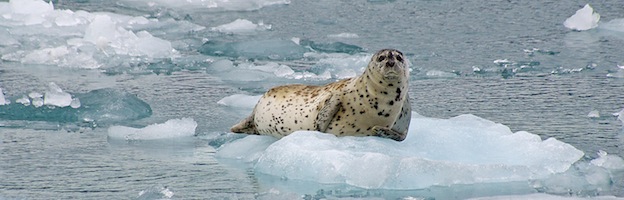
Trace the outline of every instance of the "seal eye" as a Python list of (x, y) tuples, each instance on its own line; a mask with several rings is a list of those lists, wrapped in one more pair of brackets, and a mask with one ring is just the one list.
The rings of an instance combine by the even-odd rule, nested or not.
[(377, 62), (379, 62), (383, 61), (386, 57), (382, 55), (377, 58)]
[(403, 62), (403, 60), (402, 56), (398, 56), (396, 57), (397, 61), (402, 62)]

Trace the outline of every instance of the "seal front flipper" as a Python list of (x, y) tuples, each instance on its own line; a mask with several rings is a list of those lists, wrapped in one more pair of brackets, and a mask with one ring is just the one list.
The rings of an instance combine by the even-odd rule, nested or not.
[(404, 104), (403, 105), (401, 109), (401, 112), (392, 127), (391, 130), (393, 130), (400, 134), (398, 138), (397, 141), (401, 141), (405, 139), (408, 133), (408, 129), (411, 121), (411, 105), (409, 101), (409, 95), (406, 95)]
[(401, 133), (387, 127), (375, 126), (374, 126), (371, 131), (373, 132), (374, 136), (378, 136), (379, 137), (392, 139), (398, 141), (403, 141), (405, 138), (407, 134), (405, 133)]
[(324, 102), (319, 104), (317, 108), (318, 112), (318, 114), (315, 120), (314, 125), (317, 131), (324, 132), (326, 132), (327, 129), (335, 115), (338, 111), (340, 107), (340, 103), (342, 103), (336, 97), (337, 95), (330, 94), (330, 95)]
[(256, 134), (259, 134), (256, 129), (254, 118), (255, 111), (253, 111), (252, 114), (232, 127), (231, 127), (230, 131), (236, 133)]

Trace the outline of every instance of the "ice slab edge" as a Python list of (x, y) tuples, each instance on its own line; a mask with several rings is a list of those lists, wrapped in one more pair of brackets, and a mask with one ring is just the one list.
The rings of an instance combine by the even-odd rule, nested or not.
[[(419, 189), (436, 185), (443, 186), (458, 184), (466, 184), (523, 181), (544, 178), (556, 173), (564, 172), (585, 154), (570, 145), (552, 138), (542, 140), (539, 136), (523, 131), (512, 133), (508, 127), (473, 115), (462, 115), (448, 119), (426, 118), (414, 112), (408, 137), (405, 141), (400, 142), (374, 137), (340, 137), (313, 131), (299, 131), (272, 143), (273, 138), (266, 136), (249, 136), (225, 145), (219, 148), (217, 156), (224, 158), (238, 159), (253, 162), (256, 172), (292, 179), (305, 180), (330, 184), (346, 184), (363, 188), (378, 189)], [(240, 151), (241, 147), (250, 147), (248, 151)]]
[(183, 118), (179, 119), (171, 119), (161, 124), (154, 124), (141, 128), (137, 128), (122, 126), (113, 126), (109, 127), (108, 132), (108, 137), (112, 139), (131, 140), (131, 141), (138, 140), (154, 140), (175, 138), (186, 137), (194, 136), (198, 124), (194, 119), (190, 118)]

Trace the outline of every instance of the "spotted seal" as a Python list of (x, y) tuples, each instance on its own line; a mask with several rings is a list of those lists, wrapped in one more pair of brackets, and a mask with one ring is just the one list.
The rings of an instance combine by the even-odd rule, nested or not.
[(337, 136), (376, 136), (401, 141), (406, 138), (411, 117), (411, 107), (408, 95), (408, 81), (409, 71), (404, 55), (400, 51), (392, 49), (383, 49), (374, 54), (364, 72), (359, 76), (338, 81), (322, 86), (314, 86), (297, 84), (274, 87), (265, 93), (257, 103), (251, 115), (231, 128), (231, 132), (264, 135), (270, 135), (280, 138), (298, 130), (313, 130), (333, 134)]

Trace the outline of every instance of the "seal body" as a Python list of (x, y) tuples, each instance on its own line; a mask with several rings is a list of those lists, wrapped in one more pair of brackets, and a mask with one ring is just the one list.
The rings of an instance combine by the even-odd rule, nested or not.
[(264, 94), (256, 105), (251, 115), (231, 128), (231, 132), (240, 133), (270, 135), (280, 138), (298, 130), (314, 130), (333, 134), (339, 136), (377, 136), (402, 141), (406, 138), (411, 116), (411, 108), (408, 95), (408, 67), (402, 53), (392, 49), (383, 49), (374, 54), (363, 74), (357, 77), (345, 79), (322, 86), (312, 86), (299, 84), (280, 86), (271, 89)]

